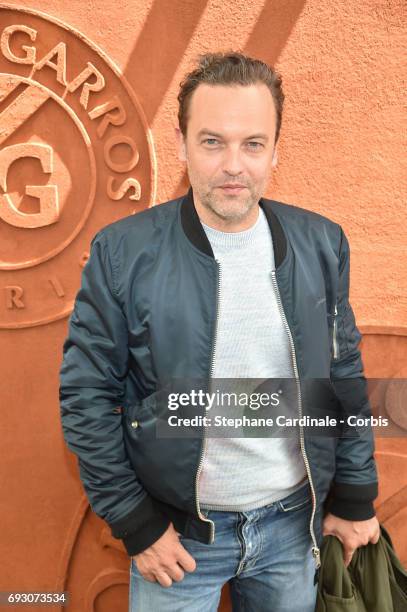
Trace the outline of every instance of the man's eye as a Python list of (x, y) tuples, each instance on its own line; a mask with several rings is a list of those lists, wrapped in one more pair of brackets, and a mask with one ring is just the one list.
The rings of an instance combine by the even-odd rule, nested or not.
[[(250, 145), (253, 145), (248, 148), (258, 149), (262, 147), (263, 145), (260, 143), (255, 141), (251, 141), (247, 143)], [(213, 143), (215, 144), (219, 142), (217, 139), (213, 138), (208, 138), (204, 140), (203, 143), (206, 143), (210, 145)]]

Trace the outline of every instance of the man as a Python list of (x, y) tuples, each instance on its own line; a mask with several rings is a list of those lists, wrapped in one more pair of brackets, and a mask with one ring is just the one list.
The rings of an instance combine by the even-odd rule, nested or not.
[(296, 392), (295, 409), (300, 417), (322, 397), (322, 411), (370, 416), (359, 346), (360, 337), (349, 301), (349, 245), (341, 226), (319, 214), (263, 197), (276, 160), (283, 102), (281, 79), (267, 64), (236, 52), (203, 55), (199, 65), (180, 85), (177, 137), (179, 160), (186, 162), (191, 186), (186, 195), (106, 226), (94, 238), (64, 345), (60, 393), (63, 430), (69, 448), (78, 455), (81, 477), (93, 510), (110, 525), (114, 537), (121, 538), (131, 558), (130, 610), (217, 610), (222, 585), (229, 581), (234, 609), (312, 612), (315, 604), (319, 549), (324, 534), (334, 534), (342, 541), (346, 566), (356, 548), (379, 539), (379, 527), (372, 503), (378, 493), (372, 429), (366, 427), (359, 436), (305, 436), (302, 427), (297, 437), (211, 437), (202, 425), (199, 437), (158, 436), (156, 427), (166, 415), (159, 397), (165, 380), (196, 378), (202, 380), (232, 379), (293, 380)]

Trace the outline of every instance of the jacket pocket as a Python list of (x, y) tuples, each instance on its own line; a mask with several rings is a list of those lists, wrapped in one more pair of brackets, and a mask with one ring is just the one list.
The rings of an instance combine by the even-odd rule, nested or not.
[(354, 313), (351, 306), (348, 301), (340, 310), (335, 303), (333, 312), (327, 314), (328, 322), (328, 326), (330, 331), (331, 349), (332, 359), (335, 361), (343, 358), (348, 352), (356, 350), (362, 337), (360, 332), (356, 324)]
[(339, 359), (341, 355), (340, 344), (339, 324), (339, 320), (337, 308), (337, 304), (335, 302), (334, 311), (331, 313), (327, 313), (327, 317), (329, 334), (331, 349), (331, 355), (333, 360)]
[(163, 392), (160, 390), (152, 393), (143, 399), (139, 401), (129, 404), (124, 410), (125, 427), (132, 435), (137, 434), (146, 433), (150, 434), (154, 432), (157, 419), (158, 406), (162, 404)]
[(141, 402), (135, 402), (124, 407), (123, 414), (123, 426), (127, 432), (133, 432), (138, 429), (138, 428), (144, 419), (143, 414), (143, 407)]
[(322, 592), (322, 598), (325, 606), (316, 608), (317, 612), (323, 610), (326, 612), (368, 612), (363, 601), (359, 594), (354, 590), (351, 597), (342, 597), (329, 594), (324, 588)]

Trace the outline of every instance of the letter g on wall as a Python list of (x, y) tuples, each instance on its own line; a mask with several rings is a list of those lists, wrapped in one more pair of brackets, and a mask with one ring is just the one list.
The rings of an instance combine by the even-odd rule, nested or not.
[(45, 226), (54, 223), (58, 220), (58, 193), (56, 185), (26, 185), (25, 190), (26, 194), (37, 197), (40, 203), (40, 212), (36, 213), (25, 213), (20, 211), (16, 206), (7, 191), (7, 176), (8, 170), (12, 163), (17, 160), (22, 158), (29, 157), (37, 158), (41, 163), (42, 169), (44, 173), (51, 173), (52, 169), (52, 148), (48, 145), (37, 143), (23, 143), (12, 145), (0, 150), (0, 186), (5, 193), (0, 194), (0, 217), (7, 223), (14, 226), (24, 228), (32, 228)]

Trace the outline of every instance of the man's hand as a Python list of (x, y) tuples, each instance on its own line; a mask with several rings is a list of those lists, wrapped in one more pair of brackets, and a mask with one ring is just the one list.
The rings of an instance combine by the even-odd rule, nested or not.
[(375, 516), (367, 520), (359, 521), (352, 521), (346, 520), (329, 513), (323, 518), (322, 531), (322, 535), (334, 535), (341, 541), (343, 548), (343, 552), (345, 567), (348, 566), (352, 558), (353, 554), (358, 547), (366, 545), (371, 541), (374, 545), (378, 542), (380, 535), (380, 526), (377, 517)]
[(138, 570), (145, 579), (151, 582), (159, 582), (162, 586), (167, 587), (172, 586), (172, 580), (181, 581), (184, 577), (184, 570), (191, 572), (196, 569), (196, 564), (195, 560), (179, 541), (178, 536), (180, 535), (175, 530), (171, 522), (164, 534), (149, 547), (140, 553), (133, 556), (133, 558)]

